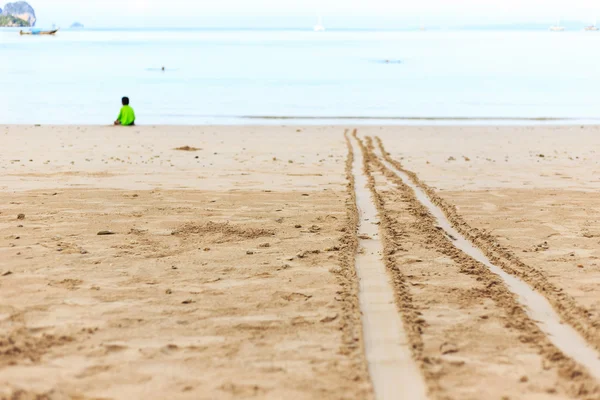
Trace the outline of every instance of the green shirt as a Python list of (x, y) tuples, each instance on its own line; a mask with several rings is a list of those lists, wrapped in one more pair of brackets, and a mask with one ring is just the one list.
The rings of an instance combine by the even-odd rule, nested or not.
[(126, 126), (133, 124), (135, 121), (135, 114), (133, 108), (128, 105), (122, 107), (119, 114), (117, 120), (120, 121), (121, 125)]

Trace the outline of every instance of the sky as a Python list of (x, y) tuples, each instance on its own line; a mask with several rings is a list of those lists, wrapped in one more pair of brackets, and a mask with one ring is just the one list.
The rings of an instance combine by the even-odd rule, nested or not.
[(396, 23), (400, 25), (415, 21), (449, 26), (467, 24), (506, 24), (524, 22), (552, 23), (558, 19), (592, 21), (600, 12), (600, 0), (378, 0), (26, 0), (35, 8), (39, 25), (55, 23), (60, 26), (67, 26), (76, 21), (90, 27), (145, 26), (181, 26), (190, 27), (211, 25), (216, 26), (246, 26), (285, 27), (290, 24), (294, 27), (305, 24), (313, 24), (317, 13), (322, 14), (326, 25), (341, 25), (359, 23), (377, 24), (379, 20), (385, 25)]

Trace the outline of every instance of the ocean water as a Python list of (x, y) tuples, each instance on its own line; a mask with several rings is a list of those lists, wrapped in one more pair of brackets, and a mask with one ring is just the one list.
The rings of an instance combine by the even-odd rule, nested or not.
[(0, 124), (110, 124), (117, 116), (122, 96), (130, 96), (140, 124), (288, 123), (297, 120), (306, 123), (430, 123), (447, 119), (476, 118), (510, 120), (544, 118), (566, 119), (570, 122), (592, 121), (600, 116), (600, 32), (529, 32), (443, 31), (419, 32), (368, 31), (329, 31), (325, 32), (273, 30), (98, 30), (62, 31), (55, 37), (21, 37), (15, 29), (0, 29)]

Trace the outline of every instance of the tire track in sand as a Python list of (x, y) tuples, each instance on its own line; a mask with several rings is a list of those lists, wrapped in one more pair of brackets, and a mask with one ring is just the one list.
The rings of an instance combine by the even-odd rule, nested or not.
[[(424, 208), (425, 212), (432, 216), (439, 227), (447, 236), (449, 241), (454, 247), (486, 267), (494, 274), (500, 277), (504, 285), (512, 292), (531, 320), (535, 322), (538, 328), (545, 336), (544, 340), (551, 342), (552, 346), (559, 350), (559, 354), (553, 353), (551, 348), (545, 347), (542, 352), (550, 362), (561, 364), (561, 372), (581, 381), (584, 385), (578, 394), (583, 395), (597, 392), (597, 382), (600, 378), (600, 354), (572, 327), (562, 323), (560, 318), (545, 297), (531, 288), (523, 281), (493, 264), (486, 256), (483, 251), (471, 243), (462, 233), (455, 229), (440, 207), (436, 206), (430, 198), (432, 190), (423, 190), (424, 184), (420, 182), (414, 173), (403, 170), (400, 164), (390, 159), (381, 142), (378, 138), (379, 144), (378, 154), (372, 153), (373, 157), (379, 157), (384, 168), (396, 178), (395, 183), (399, 185), (407, 185)], [(586, 368), (582, 371), (574, 362)], [(567, 360), (561, 359), (565, 355), (571, 359)]]
[(380, 214), (386, 266), (394, 278), (397, 299), (413, 348), (414, 358), (420, 363), (432, 399), (446, 399), (517, 398), (521, 399), (572, 398), (597, 399), (600, 392), (596, 381), (580, 366), (557, 350), (525, 312), (500, 278), (483, 265), (456, 248), (446, 234), (438, 228), (434, 218), (416, 198), (413, 191), (375, 157), (371, 139), (367, 138), (368, 147), (359, 142), (369, 162), (368, 169), (370, 184)]
[(402, 398), (414, 400), (427, 400), (426, 389), (423, 377), (412, 357), (411, 344), (407, 336), (394, 299), (394, 292), (382, 258), (383, 249), (379, 234), (379, 224), (377, 208), (373, 201), (368, 185), (366, 160), (361, 151), (355, 151), (351, 140), (346, 134), (346, 138), (353, 161), (352, 172), (354, 183), (356, 202), (359, 212), (358, 241), (359, 248), (355, 262), (355, 266), (359, 280), (359, 300), (362, 313), (364, 346), (370, 374), (374, 389), (376, 399), (395, 399)]
[(542, 270), (526, 264), (519, 259), (513, 252), (502, 246), (494, 236), (484, 231), (471, 227), (457, 211), (455, 206), (448, 203), (431, 188), (418, 178), (415, 173), (403, 167), (401, 163), (391, 158), (385, 149), (380, 139), (376, 138), (381, 152), (387, 161), (408, 175), (412, 181), (424, 191), (432, 201), (436, 205), (442, 210), (447, 218), (458, 231), (483, 252), (491, 262), (500, 267), (510, 274), (517, 276), (546, 297), (554, 307), (562, 318), (572, 326), (594, 346), (600, 352), (600, 317), (579, 303), (571, 296), (550, 281)]

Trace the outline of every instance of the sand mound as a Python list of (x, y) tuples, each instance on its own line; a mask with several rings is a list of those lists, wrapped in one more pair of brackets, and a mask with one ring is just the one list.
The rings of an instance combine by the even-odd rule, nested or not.
[(210, 221), (202, 224), (192, 223), (188, 223), (184, 224), (172, 232), (173, 235), (180, 236), (184, 236), (197, 235), (201, 236), (206, 240), (210, 240), (216, 243), (221, 243), (230, 241), (252, 239), (276, 235), (274, 230), (235, 225), (228, 223), (219, 223)]
[(38, 362), (44, 354), (53, 347), (66, 344), (75, 340), (71, 337), (67, 336), (57, 336), (49, 334), (44, 334), (38, 337), (32, 336), (22, 328), (5, 337), (0, 337), (0, 366), (9, 365), (19, 359), (25, 358), (33, 362)]
[(189, 146), (186, 145), (186, 146), (179, 147), (174, 149), (174, 150), (185, 151), (198, 151), (202, 149), (198, 148), (197, 148)]

